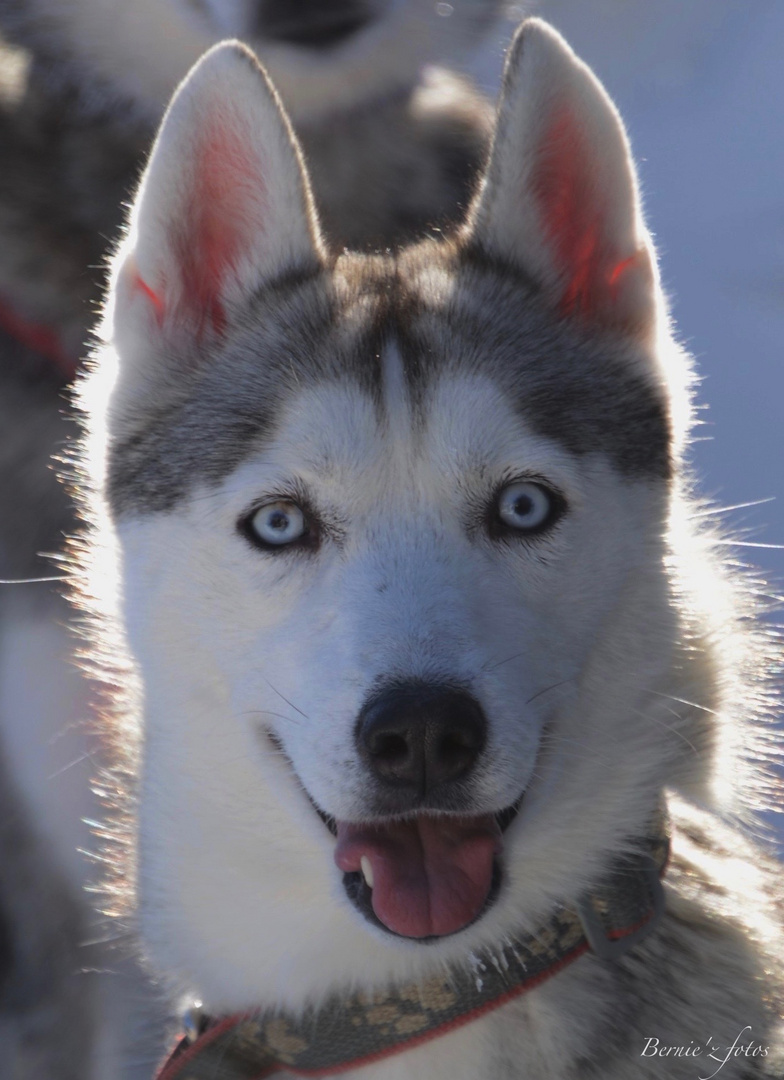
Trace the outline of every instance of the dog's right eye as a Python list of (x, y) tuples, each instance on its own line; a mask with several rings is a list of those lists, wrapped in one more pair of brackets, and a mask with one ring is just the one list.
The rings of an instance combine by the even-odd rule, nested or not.
[(530, 537), (544, 532), (554, 525), (566, 509), (564, 499), (554, 490), (535, 480), (519, 480), (505, 486), (497, 493), (490, 523), (491, 534), (498, 538), (513, 536)]
[(309, 537), (309, 528), (306, 516), (302, 508), (292, 501), (280, 499), (268, 502), (257, 508), (240, 523), (240, 528), (253, 543), (265, 549), (279, 549)]

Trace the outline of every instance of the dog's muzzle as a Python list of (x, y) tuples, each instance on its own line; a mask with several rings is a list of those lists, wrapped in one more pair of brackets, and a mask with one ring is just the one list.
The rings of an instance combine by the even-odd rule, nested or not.
[(374, 14), (373, 7), (367, 0), (262, 0), (255, 22), (254, 30), (257, 35), (265, 39), (301, 47), (317, 49), (328, 48), (342, 44), (364, 28), (372, 19)]
[(344, 872), (344, 888), (355, 906), (371, 922), (396, 935), (417, 940), (430, 940), (456, 933), (477, 920), (494, 901), (500, 889), (501, 872), (497, 856), (501, 846), (501, 826), (509, 820), (492, 813), (472, 814), (471, 783), (486, 744), (488, 723), (480, 703), (465, 689), (458, 686), (409, 683), (386, 688), (363, 707), (354, 732), (357, 748), (372, 784), (371, 802), (378, 817), (370, 822), (336, 822), (335, 862)]

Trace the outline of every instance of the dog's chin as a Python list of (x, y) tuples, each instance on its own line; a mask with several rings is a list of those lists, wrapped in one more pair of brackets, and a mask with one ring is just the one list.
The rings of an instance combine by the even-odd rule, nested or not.
[(433, 943), (462, 932), (482, 919), (498, 900), (503, 886), (503, 835), (519, 811), (523, 796), (501, 812), (472, 816), (425, 812), (394, 819), (383, 819), (361, 824), (337, 822), (318, 811), (337, 839), (335, 862), (342, 871), (345, 894), (359, 913), (374, 927), (394, 937), (421, 944)]

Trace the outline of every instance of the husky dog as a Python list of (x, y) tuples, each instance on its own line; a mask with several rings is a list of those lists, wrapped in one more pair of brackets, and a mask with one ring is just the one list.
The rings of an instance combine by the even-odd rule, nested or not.
[[(466, 203), (489, 135), (488, 105), (466, 80), (445, 69), (425, 74), (425, 63), (457, 64), (495, 20), (501, 0), (456, 0), (444, 16), (423, 0), (345, 0), (329, 3), (164, 0), (139, 4), (23, 0), (0, 3), (0, 358), (0, 488), (4, 509), (0, 538), (0, 578), (30, 578), (53, 573), (37, 553), (58, 551), (74, 524), (71, 503), (54, 476), (49, 460), (67, 439), (62, 390), (72, 377), (101, 294), (106, 249), (119, 227), (122, 204), (134, 187), (167, 97), (195, 58), (228, 32), (246, 37), (275, 69), (308, 152), (323, 215), (335, 244), (392, 246), (453, 218)], [(4, 1039), (5, 1066), (25, 1077), (109, 1077), (106, 1032), (118, 1026), (110, 1014), (96, 1015), (96, 1003), (113, 1002), (113, 994), (89, 992), (89, 977), (55, 978), (52, 971), (76, 970), (75, 955), (89, 968), (117, 968), (119, 960), (87, 949), (74, 953), (75, 943), (106, 934), (94, 928), (79, 894), (86, 870), (75, 848), (96, 845), (79, 820), (100, 815), (88, 788), (96, 773), (94, 743), (87, 731), (91, 691), (75, 671), (63, 602), (44, 585), (2, 587), (0, 618), (0, 727), (13, 785), (3, 791), (15, 828), (0, 838), (0, 938), (28, 940), (33, 909), (44, 949), (13, 949), (1, 964), (10, 986), (26, 986), (25, 994), (0, 995), (0, 1021), (32, 1033), (29, 1046), (50, 1058), (14, 1056)], [(36, 835), (19, 874), (15, 835)], [(100, 1065), (89, 1048), (91, 1029), (103, 1032)]]
[[(451, 236), (385, 255), (330, 254), (323, 243), (302, 157), (276, 93), (248, 51), (231, 42), (211, 50), (176, 93), (157, 139), (116, 258), (94, 373), (80, 388), (87, 424), (81, 472), (91, 500), (93, 551), (82, 564), (82, 595), (97, 610), (119, 595), (116, 632), (125, 636), (133, 670), (122, 678), (130, 703), (121, 728), (138, 771), (138, 898), (149, 957), (175, 989), (202, 1001), (204, 1015), (163, 1073), (172, 1078), (308, 1073), (437, 1080), (739, 1078), (784, 1076), (781, 870), (749, 832), (750, 805), (769, 797), (764, 767), (771, 646), (752, 620), (742, 584), (718, 562), (684, 472), (691, 371), (671, 332), (622, 122), (602, 87), (552, 28), (530, 19), (511, 46), (489, 164), (464, 225)], [(629, 902), (620, 929), (611, 913), (637, 890), (645, 903)]]

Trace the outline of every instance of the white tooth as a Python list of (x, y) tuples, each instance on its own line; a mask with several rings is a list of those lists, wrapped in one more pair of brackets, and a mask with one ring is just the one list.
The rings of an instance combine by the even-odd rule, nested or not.
[(366, 883), (369, 888), (373, 889), (373, 875), (372, 866), (368, 857), (363, 855), (360, 861), (361, 870)]

